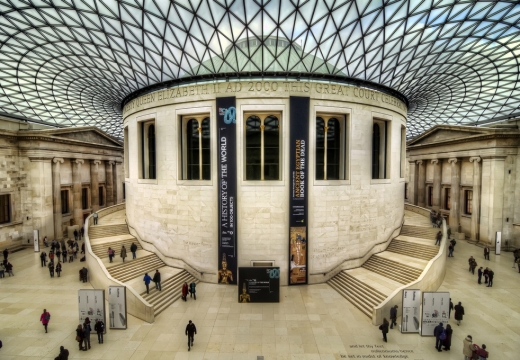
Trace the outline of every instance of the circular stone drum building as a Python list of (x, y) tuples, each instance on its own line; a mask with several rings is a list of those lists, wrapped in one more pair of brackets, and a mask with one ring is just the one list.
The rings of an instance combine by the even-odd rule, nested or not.
[(390, 239), (402, 224), (404, 207), (406, 99), (392, 90), (358, 82), (354, 85), (330, 81), (263, 79), (202, 82), (153, 91), (127, 101), (123, 110), (125, 147), (126, 209), (129, 225), (141, 239), (154, 245), (158, 251), (167, 257), (175, 259), (186, 268), (202, 273), (202, 281), (237, 283), (237, 267), (261, 264), (280, 267), (281, 284), (299, 284), (323, 282), (338, 271), (370, 253), (376, 245)]

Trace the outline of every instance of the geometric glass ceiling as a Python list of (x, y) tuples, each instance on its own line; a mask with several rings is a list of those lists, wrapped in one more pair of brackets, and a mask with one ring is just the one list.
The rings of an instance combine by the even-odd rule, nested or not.
[[(162, 82), (209, 74), (257, 72), (324, 74), (367, 80), (390, 87), (406, 95), (409, 101), (408, 136), (418, 135), (435, 124), (479, 125), (497, 119), (520, 115), (519, 63), (520, 57), (520, 6), (517, 1), (399, 1), (286, 0), (195, 0), (172, 1), (162, 0), (0, 0), (0, 112), (65, 126), (95, 125), (112, 135), (121, 137), (121, 102), (128, 95), (137, 90)], [(275, 39), (272, 46), (266, 43)]]

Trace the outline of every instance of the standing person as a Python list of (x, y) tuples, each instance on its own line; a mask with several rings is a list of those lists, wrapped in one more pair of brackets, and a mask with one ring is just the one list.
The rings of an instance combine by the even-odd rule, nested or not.
[(396, 325), (397, 313), (398, 305), (394, 305), (390, 310), (390, 321), (391, 321), (390, 325), (390, 329), (393, 329), (393, 326)]
[(111, 264), (113, 262), (113, 258), (115, 254), (115, 251), (109, 247), (107, 253), (108, 251), (109, 260)]
[(486, 350), (486, 346), (485, 344), (481, 344), (483, 345), (477, 351), (477, 355), (479, 356), (479, 360), (484, 360), (488, 358), (489, 356), (488, 350), (487, 352)]
[(127, 252), (125, 246), (124, 248), (124, 244), (121, 249), (120, 255), (123, 260), (123, 264), (125, 260), (125, 259), (127, 255)]
[(47, 236), (44, 236), (43, 241), (43, 243), (45, 247), (49, 247), (48, 240), (47, 241)]
[(472, 270), (472, 264), (474, 260), (473, 256), (470, 256), (469, 260), (468, 258), (469, 270), (467, 271), (471, 272)]
[(149, 287), (150, 281), (153, 279), (147, 274), (149, 273), (145, 273), (145, 275), (143, 279), (144, 283), (145, 283), (146, 289), (147, 294), (149, 294)]
[(453, 252), (456, 244), (456, 240), (455, 239), (451, 239), (450, 243), (453, 247)]
[(155, 284), (156, 289), (160, 291), (162, 290), (161, 287), (161, 275), (159, 271), (160, 270), (156, 270), (156, 273), (154, 274), (153, 281)]
[(81, 238), (84, 238), (84, 228), (82, 225), (80, 233), (81, 234)]
[(84, 267), (79, 271), (81, 272), (81, 276), (83, 283), (86, 283), (88, 278), (88, 269), (85, 267)]
[(485, 284), (488, 284), (489, 271), (490, 270), (486, 267), (483, 272), (484, 277), (485, 281)]
[(83, 350), (83, 347), (82, 347), (84, 335), (82, 326), (80, 323), (77, 327), (76, 332), (76, 341), (78, 341), (79, 345), (79, 349), (80, 351)]
[(137, 245), (134, 243), (132, 243), (130, 249), (130, 250), (132, 253), (133, 259), (137, 259), (136, 258)]
[(182, 287), (182, 299), (185, 301), (187, 301), (188, 287), (188, 286), (187, 282), (185, 282)]
[(54, 251), (50, 251), (49, 254), (49, 262), (54, 262), (54, 260), (55, 254), (54, 256)]
[(98, 215), (96, 211), (93, 216), (94, 220), (94, 225), (97, 225), (98, 221)]
[(60, 274), (62, 270), (62, 265), (60, 261), (58, 259), (58, 263), (56, 265), (56, 269), (57, 277), (60, 277)]
[(12, 270), (13, 270), (13, 265), (9, 262), (7, 261), (6, 265), (5, 263), (5, 268), (9, 275), (10, 276), (14, 276), (14, 274)]
[(3, 262), (0, 262), (0, 278), (4, 278), (5, 276), (5, 267)]
[(50, 261), (48, 265), (48, 268), (50, 273), (50, 277), (53, 278), (54, 276), (54, 262)]
[(436, 241), (435, 245), (439, 245), (439, 247), (442, 239), (442, 231), (439, 231), (436, 236)]
[(489, 260), (489, 258), (490, 250), (488, 246), (487, 245), (484, 249), (484, 258), (485, 260)]
[(77, 229), (75, 229), (73, 233), (74, 235), (75, 240), (78, 240), (78, 236), (79, 234)]
[(74, 258), (74, 252), (72, 248), (73, 247), (69, 247), (68, 251), (69, 259), (69, 263), (73, 262)]
[(83, 335), (84, 345), (84, 351), (86, 351), (91, 348), (90, 341), (90, 331), (91, 333), (90, 321), (88, 317), (86, 317), (83, 326), (83, 331), (84, 337)]
[(4, 260), (7, 260), (8, 259), (9, 251), (7, 247), (3, 252)]
[(195, 282), (191, 282), (189, 286), (190, 298), (192, 297), (193, 294), (194, 300), (196, 300), (196, 286)]
[(489, 277), (488, 281), (488, 285), (487, 285), (488, 287), (492, 287), (493, 283), (494, 273), (491, 268), (490, 270), (489, 268), (488, 273), (488, 277)]
[(451, 318), (451, 312), (454, 308), (454, 306), (451, 298), (450, 297), (449, 312), (449, 318)]
[(104, 328), (105, 326), (102, 320), (98, 319), (96, 321), (95, 328), (98, 338), (98, 343), (101, 344), (103, 343), (103, 338)]
[(436, 343), (435, 348), (436, 348), (438, 352), (442, 352), (442, 350), (441, 348), (444, 340), (446, 339), (446, 335), (444, 327), (442, 322), (440, 322), (434, 329), (434, 335), (436, 338)]
[(383, 320), (383, 324), (381, 324), (379, 328), (382, 331), (383, 339), (386, 343), (387, 341), (387, 334), (389, 330), (389, 323), (387, 319), (385, 317)]
[(68, 360), (69, 355), (69, 351), (68, 350), (63, 347), (65, 346), (60, 346), (60, 352), (58, 356), (58, 357), (55, 358), (55, 360)]
[(483, 267), (480, 267), (478, 270), (478, 284), (481, 284), (481, 280), (483, 273)]
[(461, 302), (459, 302), (458, 305), (455, 305), (454, 310), (455, 310), (455, 314), (454, 316), (457, 321), (457, 325), (459, 326), (461, 321), (463, 320), (464, 311), (464, 307), (461, 304)]
[(41, 263), (41, 267), (45, 267), (46, 265), (46, 259), (47, 255), (45, 251), (43, 251), (40, 255)]
[(454, 249), (452, 243), (451, 245), (451, 241), (450, 244), (448, 248), (449, 251), (448, 256), (449, 257), (453, 257), (453, 251)]
[(445, 331), (446, 337), (444, 341), (443, 342), (444, 349), (445, 351), (449, 351), (451, 346), (451, 342), (453, 331), (451, 327), (451, 325), (447, 324)]
[(55, 256), (57, 259), (57, 261), (59, 261), (62, 253), (61, 252), (59, 248), (58, 248), (55, 254)]
[(45, 333), (49, 332), (48, 331), (48, 324), (50, 320), (51, 316), (49, 312), (48, 313), (46, 309), (44, 309), (43, 312), (40, 317), (40, 321), (41, 321), (45, 329)]
[(81, 254), (85, 254), (85, 243), (83, 243), (81, 247)]
[(469, 335), (463, 340), (463, 355), (465, 356), (465, 360), (472, 360), (473, 356), (473, 351), (476, 350), (472, 343), (472, 337), (473, 336)]
[(66, 263), (67, 259), (67, 255), (68, 253), (66, 247), (63, 251), (62, 249), (62, 257), (63, 261), (61, 262)]
[(191, 342), (191, 346), (193, 346), (194, 340), (194, 334), (196, 334), (197, 333), (195, 324), (190, 320), (189, 319), (189, 323), (187, 325), (185, 332), (188, 337), (188, 351), (190, 351), (190, 340)]
[(475, 269), (478, 265), (475, 259), (474, 258), (470, 264), (472, 274), (476, 273), (475, 272)]

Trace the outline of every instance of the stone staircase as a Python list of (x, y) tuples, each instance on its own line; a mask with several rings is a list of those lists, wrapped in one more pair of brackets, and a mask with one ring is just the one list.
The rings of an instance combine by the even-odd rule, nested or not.
[(124, 245), (130, 257), (131, 255), (130, 248), (133, 242), (137, 245), (137, 250), (141, 250), (143, 249), (138, 241), (132, 235), (128, 234), (123, 240), (119, 240), (109, 241), (112, 239), (119, 239), (123, 236), (117, 236), (106, 238), (104, 242), (100, 243), (92, 244), (91, 247), (94, 254), (100, 258), (104, 258), (108, 257), (108, 248), (111, 247), (115, 252), (116, 256), (119, 256), (122, 246)]
[(418, 226), (408, 225), (403, 225), (401, 230), (400, 235), (405, 236), (433, 240), (433, 245), (435, 242), (436, 235), (440, 229), (438, 228)]
[[(199, 281), (185, 270), (183, 270), (173, 276), (161, 281), (161, 291), (155, 289), (153, 281), (150, 285), (151, 289), (149, 295), (145, 292), (140, 294), (145, 300), (154, 306), (154, 317), (159, 314), (181, 297), (182, 286), (186, 281), (189, 285), (192, 282), (198, 283)], [(153, 273), (149, 275), (153, 277)]]
[(107, 267), (109, 274), (114, 278), (122, 282), (126, 282), (139, 276), (144, 276), (145, 273), (153, 273), (155, 270), (167, 265), (156, 255), (154, 254), (150, 254), (121, 264), (118, 264), (113, 266)]
[(396, 261), (390, 260), (382, 257), (375, 254), (370, 257), (363, 265), (362, 267), (368, 270), (403, 284), (407, 284), (414, 281), (419, 277), (422, 272), (420, 269), (403, 264)]
[(100, 225), (90, 226), (88, 231), (89, 239), (93, 240), (101, 238), (105, 238), (122, 235), (129, 234), (128, 226), (125, 224), (114, 224), (110, 225)]
[(408, 256), (426, 260), (430, 260), (437, 255), (439, 248), (433, 245), (432, 246), (415, 243), (407, 241), (400, 240), (396, 238), (392, 240), (386, 251), (397, 253)]

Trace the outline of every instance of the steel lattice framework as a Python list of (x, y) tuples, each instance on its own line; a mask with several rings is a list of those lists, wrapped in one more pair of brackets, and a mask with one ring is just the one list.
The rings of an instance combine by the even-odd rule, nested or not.
[[(363, 79), (390, 87), (406, 95), (410, 103), (408, 136), (416, 135), (436, 124), (479, 124), (519, 114), (520, 6), (517, 1), (384, 0), (171, 0), (0, 0), (0, 111), (49, 123), (68, 126), (95, 125), (115, 136), (121, 136), (121, 100), (133, 92), (162, 82), (230, 71), (239, 75), (252, 69), (261, 74), (272, 72), (323, 74)], [(281, 39), (267, 47), (266, 40)], [(243, 42), (246, 38), (259, 40)]]

